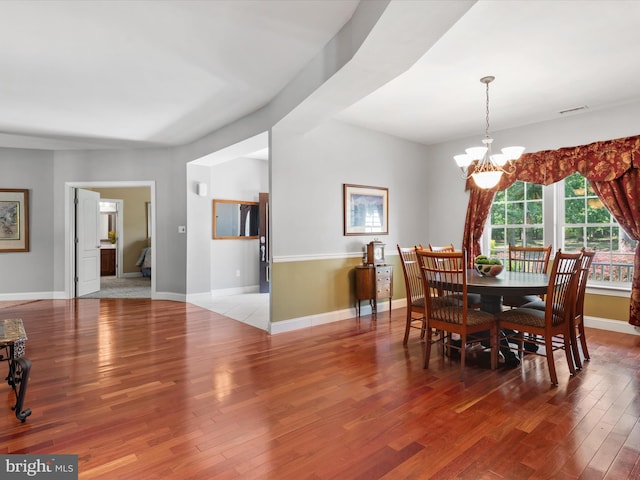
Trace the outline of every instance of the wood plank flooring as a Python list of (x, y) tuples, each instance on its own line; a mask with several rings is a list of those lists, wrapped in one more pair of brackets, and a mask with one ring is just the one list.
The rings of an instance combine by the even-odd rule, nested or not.
[(369, 316), (274, 336), (190, 304), (142, 299), (85, 299), (66, 301), (0, 302), (0, 318), (22, 318), (28, 334), (27, 355), (33, 363), (25, 405), (34, 411), (23, 425), (10, 410), (15, 398), (6, 384), (3, 403), (0, 453), (78, 453), (80, 479), (526, 479), (640, 479), (640, 337), (591, 329), (587, 331), (592, 360), (574, 377), (570, 377), (561, 351), (556, 354), (559, 386), (551, 387), (544, 357), (528, 356), (520, 369), (491, 371), (480, 361), (468, 365), (465, 383), (460, 382), (458, 362), (441, 359), (436, 351), (429, 370), (422, 369), (423, 343), (413, 331), (408, 346), (402, 347), (405, 309), (394, 310), (391, 321), (384, 312), (376, 324)]

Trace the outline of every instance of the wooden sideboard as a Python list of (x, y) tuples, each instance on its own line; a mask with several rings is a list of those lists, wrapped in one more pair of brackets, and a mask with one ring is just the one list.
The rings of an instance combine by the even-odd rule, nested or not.
[(391, 303), (393, 292), (393, 269), (392, 265), (382, 264), (380, 265), (362, 265), (356, 267), (355, 284), (356, 282), (356, 304), (357, 316), (360, 317), (360, 305), (362, 300), (368, 300), (371, 306), (373, 315), (377, 316), (377, 305), (379, 300), (389, 299), (389, 315), (391, 315)]

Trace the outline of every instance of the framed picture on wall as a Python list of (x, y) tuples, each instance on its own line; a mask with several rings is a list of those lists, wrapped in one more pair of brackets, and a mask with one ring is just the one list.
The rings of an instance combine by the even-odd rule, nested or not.
[(357, 235), (388, 234), (388, 188), (348, 184), (343, 184), (343, 190), (344, 212), (343, 211), (344, 223), (344, 235)]
[(29, 252), (28, 190), (24, 189), (0, 189), (0, 252)]

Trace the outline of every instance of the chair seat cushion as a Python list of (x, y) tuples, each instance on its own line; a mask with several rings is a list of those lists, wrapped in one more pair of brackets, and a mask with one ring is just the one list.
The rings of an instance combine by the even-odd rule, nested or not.
[(537, 301), (542, 299), (536, 295), (526, 295), (524, 296), (503, 296), (503, 305), (513, 307), (519, 307), (523, 306), (528, 303)]
[(431, 297), (431, 306), (432, 310), (434, 310), (445, 307), (449, 307), (454, 306), (458, 307), (461, 306), (459, 298), (454, 295), (447, 295), (439, 297)]
[(424, 297), (422, 297), (415, 300), (411, 303), (411, 306), (415, 308), (425, 308), (425, 304)]
[(499, 323), (504, 321), (525, 326), (532, 326), (540, 328), (545, 328), (545, 311), (529, 308), (520, 307), (515, 309), (505, 311), (497, 314), (496, 317)]
[(521, 307), (524, 308), (530, 308), (538, 310), (545, 310), (546, 306), (546, 304), (542, 299), (538, 298), (536, 300), (526, 303)]
[[(468, 306), (480, 305), (481, 301), (481, 294), (469, 293), (467, 295), (467, 302)], [(450, 297), (454, 297), (458, 299), (462, 298), (462, 297), (461, 293), (455, 293), (447, 296)]]
[[(545, 311), (546, 307), (546, 302), (545, 302), (538, 298), (537, 300), (528, 303), (518, 308), (525, 308), (534, 309), (538, 310)], [(554, 315), (562, 317), (564, 315), (564, 311), (563, 306), (558, 304), (554, 304), (553, 309)]]
[(468, 293), (467, 296), (467, 301), (468, 305), (479, 305), (481, 302), (481, 296), (480, 294), (472, 293)]
[[(492, 314), (478, 310), (468, 309), (467, 312), (467, 325), (472, 326), (488, 324), (495, 322), (495, 316)], [(453, 309), (445, 307), (438, 308), (432, 311), (431, 317), (435, 319), (455, 324), (461, 324), (462, 318), (458, 311), (452, 312)]]

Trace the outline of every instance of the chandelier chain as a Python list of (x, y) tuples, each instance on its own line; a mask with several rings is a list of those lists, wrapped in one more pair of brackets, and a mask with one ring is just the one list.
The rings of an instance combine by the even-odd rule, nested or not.
[(486, 124), (485, 137), (490, 139), (489, 132), (490, 125), (489, 120), (489, 82), (487, 82), (486, 85)]

